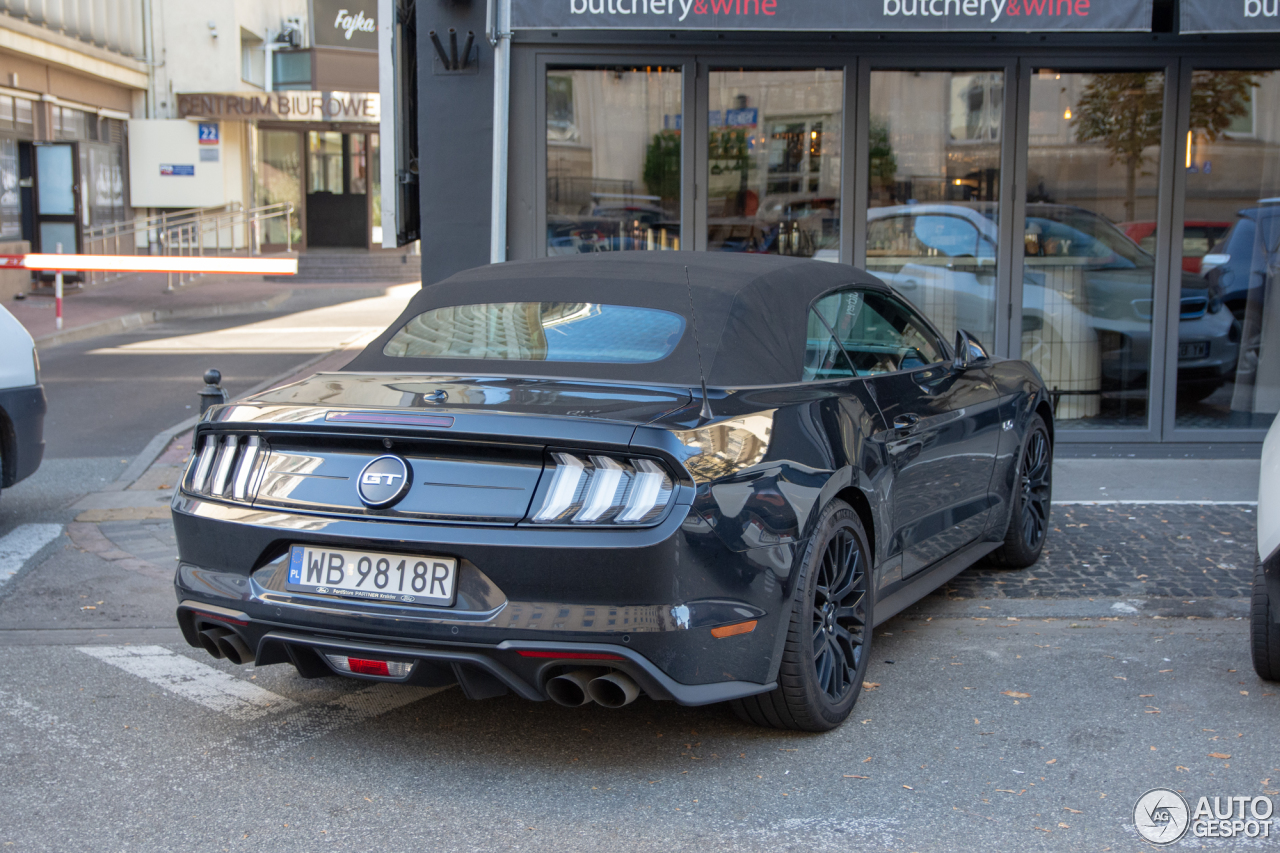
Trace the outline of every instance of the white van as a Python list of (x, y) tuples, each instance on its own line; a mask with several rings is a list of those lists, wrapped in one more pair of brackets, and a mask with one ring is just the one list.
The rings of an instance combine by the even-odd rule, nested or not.
[(35, 472), (41, 463), (44, 451), (43, 422), (47, 407), (44, 389), (40, 383), (38, 358), (32, 338), (22, 324), (0, 305), (0, 488), (10, 487)]

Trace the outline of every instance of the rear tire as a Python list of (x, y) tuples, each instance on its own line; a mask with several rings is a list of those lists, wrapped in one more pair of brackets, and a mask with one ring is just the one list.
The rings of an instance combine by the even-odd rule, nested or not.
[(988, 562), (996, 567), (1012, 569), (1027, 568), (1039, 560), (1047, 536), (1051, 507), (1053, 449), (1044, 419), (1038, 413), (1032, 416), (1019, 462), (1015, 485), (1010, 501), (1010, 519), (1003, 544), (988, 556)]
[(778, 687), (769, 693), (732, 702), (733, 709), (742, 721), (781, 729), (821, 732), (836, 728), (848, 717), (859, 695), (869, 662), (873, 601), (870, 582), (871, 560), (866, 535), (858, 515), (844, 501), (834, 500), (825, 509), (802, 560), (778, 678)]
[[(1251, 618), (1252, 660), (1255, 671), (1260, 678), (1271, 681), (1280, 681), (1280, 626), (1275, 621), (1280, 602), (1270, 600), (1266, 584), (1264, 564), (1260, 561), (1255, 568)], [(1280, 569), (1277, 565), (1273, 570)]]

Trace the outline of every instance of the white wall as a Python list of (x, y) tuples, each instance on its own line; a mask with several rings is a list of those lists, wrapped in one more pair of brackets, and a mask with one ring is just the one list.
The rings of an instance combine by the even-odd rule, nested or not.
[[(181, 119), (169, 120), (129, 120), (129, 134), (130, 196), (134, 207), (173, 208), (186, 208), (218, 206), (229, 202), (224, 181), (223, 158), (227, 156), (224, 146), (200, 145), (198, 139), (198, 123)], [(163, 165), (193, 167), (194, 175), (162, 174)], [(201, 161), (201, 150), (216, 149), (220, 152), (218, 162)]]
[(154, 118), (176, 117), (176, 92), (244, 92), (261, 91), (260, 87), (242, 79), (241, 48), (241, 28), (266, 42), (269, 29), (274, 34), (288, 17), (302, 18), (304, 35), (307, 30), (308, 4), (305, 0), (217, 0), (201, 3), (190, 0), (153, 0), (153, 23), (156, 54), (156, 107)]

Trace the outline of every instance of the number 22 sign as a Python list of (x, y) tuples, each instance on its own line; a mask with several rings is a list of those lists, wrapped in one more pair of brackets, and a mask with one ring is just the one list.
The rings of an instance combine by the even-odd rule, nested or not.
[(198, 140), (200, 145), (218, 145), (220, 140), (219, 137), (219, 124), (215, 122), (198, 123)]

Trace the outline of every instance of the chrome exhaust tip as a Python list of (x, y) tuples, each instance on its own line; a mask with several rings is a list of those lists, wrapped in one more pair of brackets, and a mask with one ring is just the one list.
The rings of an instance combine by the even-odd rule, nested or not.
[(587, 690), (591, 700), (606, 708), (618, 708), (623, 707), (635, 701), (640, 694), (640, 688), (630, 677), (620, 672), (611, 672), (591, 680), (587, 686)]
[(581, 707), (593, 701), (588, 691), (588, 684), (600, 674), (600, 669), (583, 668), (557, 676), (549, 681), (546, 686), (546, 693), (551, 700), (564, 707)]

